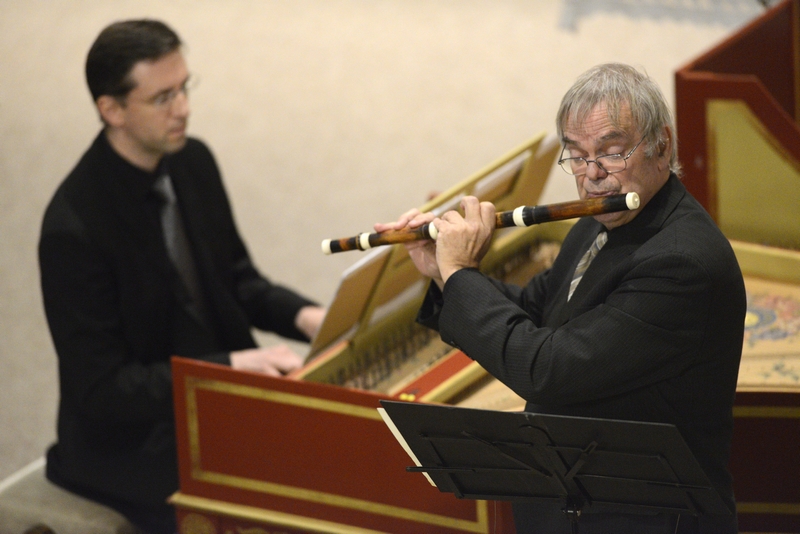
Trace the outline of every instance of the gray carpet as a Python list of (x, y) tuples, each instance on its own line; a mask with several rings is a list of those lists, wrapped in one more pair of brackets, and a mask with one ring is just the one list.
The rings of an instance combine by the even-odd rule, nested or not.
[[(625, 61), (645, 68), (673, 100), (673, 71), (762, 12), (757, 0), (580, 1), (576, 0), (282, 0), (177, 0), (169, 3), (152, 0), (0, 0), (0, 405), (0, 480), (37, 459), (53, 439), (57, 401), (56, 360), (42, 312), (35, 247), (43, 210), (54, 189), (91, 142), (99, 127), (82, 75), (85, 53), (101, 28), (116, 19), (147, 16), (165, 19), (188, 43), (188, 62), (201, 81), (192, 99), (191, 133), (209, 141), (221, 165), (241, 230), (258, 264), (270, 277), (301, 289), (322, 303), (330, 302), (342, 271), (357, 259), (357, 252), (325, 257), (318, 249), (321, 239), (354, 235), (422, 203), (428, 192), (448, 188), (540, 131), (554, 132), (553, 119), (561, 95), (579, 73), (598, 62)], [(544, 202), (572, 198), (574, 185), (562, 172), (547, 185)]]

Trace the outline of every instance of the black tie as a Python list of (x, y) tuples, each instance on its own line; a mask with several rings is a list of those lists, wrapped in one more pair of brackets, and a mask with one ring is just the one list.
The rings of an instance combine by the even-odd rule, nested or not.
[(156, 182), (153, 187), (155, 192), (162, 199), (161, 216), (162, 226), (166, 248), (172, 262), (178, 272), (191, 299), (195, 311), (199, 313), (201, 318), (205, 316), (205, 302), (196, 267), (180, 212), (176, 197), (169, 175), (165, 173)]

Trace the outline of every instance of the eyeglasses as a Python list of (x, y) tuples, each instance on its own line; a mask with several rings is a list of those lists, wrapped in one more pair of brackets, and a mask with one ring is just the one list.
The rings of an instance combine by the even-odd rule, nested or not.
[(631, 150), (625, 157), (621, 153), (599, 156), (592, 161), (582, 157), (562, 158), (558, 160), (558, 164), (567, 174), (574, 175), (581, 175), (586, 173), (589, 163), (594, 163), (602, 170), (608, 174), (616, 173), (625, 170), (627, 166), (627, 161), (638, 147), (644, 141), (644, 136)]
[(187, 97), (188, 97), (190, 90), (194, 90), (197, 86), (199, 82), (198, 78), (193, 76), (186, 79), (186, 81), (179, 87), (163, 91), (147, 99), (141, 100), (139, 101), (146, 104), (151, 105), (160, 110), (169, 110), (180, 93)]

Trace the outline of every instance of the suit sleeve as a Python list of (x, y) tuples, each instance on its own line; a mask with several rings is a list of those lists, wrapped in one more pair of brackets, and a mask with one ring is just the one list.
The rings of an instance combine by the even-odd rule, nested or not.
[(190, 157), (186, 164), (194, 167), (189, 174), (205, 177), (205, 186), (197, 193), (204, 197), (200, 200), (209, 208), (200, 211), (207, 217), (213, 217), (214, 222), (210, 225), (205, 222), (218, 268), (230, 285), (227, 289), (233, 296), (251, 324), (260, 330), (273, 332), (286, 338), (307, 341), (307, 337), (295, 327), (294, 320), (301, 307), (316, 304), (294, 290), (279, 284), (274, 283), (257, 269), (236, 226), (234, 216), (217, 166), (212, 154), (205, 145), (196, 141), (187, 153)]
[(571, 319), (560, 326), (541, 327), (525, 307), (537, 299), (537, 286), (533, 284), (511, 297), (478, 271), (462, 270), (453, 275), (445, 285), (438, 325), (443, 340), (457, 346), (530, 403), (566, 405), (615, 395), (673, 376), (691, 364), (691, 356), (701, 344), (711, 300), (714, 296), (709, 273), (693, 259), (681, 254), (674, 253), (655, 256), (635, 266), (598, 306), (574, 311)]
[[(495, 279), (485, 278), (487, 282), (494, 286), (496, 290), (518, 306), (526, 310), (528, 318), (536, 325), (541, 325), (542, 313), (541, 304), (544, 300), (543, 294), (549, 270), (538, 274), (531, 282), (529, 290), (525, 292), (518, 286), (504, 283)], [(421, 325), (439, 331), (439, 318), (444, 303), (442, 293), (436, 284), (431, 282), (416, 319)], [(470, 268), (464, 270), (480, 274), (478, 270)], [(452, 338), (449, 343), (454, 344)]]
[[(45, 214), (39, 246), (40, 279), (45, 312), (59, 363), (62, 405), (77, 410), (91, 420), (120, 424), (164, 420), (172, 415), (172, 386), (169, 360), (171, 349), (166, 306), (164, 301), (139, 285), (129, 286), (120, 282), (123, 270), (134, 271), (136, 266), (115, 264), (109, 251), (89, 236), (86, 228), (63, 193), (59, 191)], [(204, 361), (223, 364), (229, 363), (227, 352), (201, 356)], [(143, 310), (148, 310), (147, 314), (126, 315), (122, 310)]]
[(119, 298), (110, 267), (95, 248), (80, 236), (62, 231), (55, 232), (45, 231), (39, 245), (41, 284), (46, 315), (59, 361), (62, 405), (72, 406), (90, 419), (99, 421), (132, 422), (144, 422), (168, 417), (171, 410), (171, 384), (168, 361), (155, 361), (147, 365), (131, 357), (123, 332), (122, 322), (117, 305)]
[(316, 304), (287, 287), (270, 282), (266, 277), (261, 275), (251, 261), (242, 244), (240, 252), (234, 263), (235, 288), (237, 298), (255, 328), (265, 331), (271, 331), (283, 337), (303, 341), (308, 341), (307, 336), (296, 328), (294, 320), (301, 307)]

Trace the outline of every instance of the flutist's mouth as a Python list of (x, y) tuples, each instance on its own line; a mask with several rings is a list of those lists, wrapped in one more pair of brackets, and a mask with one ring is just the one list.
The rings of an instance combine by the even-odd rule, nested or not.
[(587, 192), (587, 198), (600, 198), (615, 195), (620, 193), (617, 191), (600, 191), (598, 192)]

